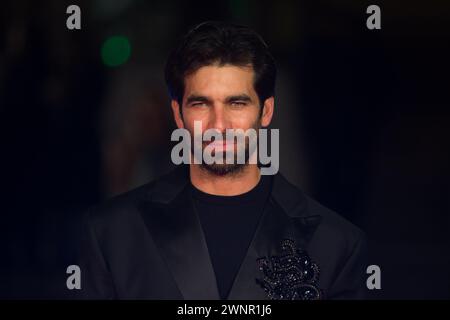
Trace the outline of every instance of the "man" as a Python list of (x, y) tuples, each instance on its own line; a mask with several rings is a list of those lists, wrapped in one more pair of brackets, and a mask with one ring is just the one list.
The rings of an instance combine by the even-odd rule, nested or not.
[(245, 148), (246, 162), (190, 163), (153, 182), (110, 200), (92, 209), (86, 216), (86, 229), (84, 235), (81, 290), (85, 298), (116, 299), (351, 299), (364, 297), (365, 241), (361, 231), (335, 213), (319, 204), (290, 183), (279, 173), (272, 175), (261, 175), (260, 165), (248, 162), (251, 151), (248, 142), (242, 146), (225, 138), (226, 129), (260, 129), (270, 125), (274, 109), (275, 64), (264, 41), (253, 31), (245, 27), (216, 22), (205, 22), (190, 31), (168, 59), (166, 67), (166, 80), (171, 96), (171, 106), (177, 127), (185, 129), (194, 136), (194, 122), (199, 121), (202, 132), (213, 130), (220, 134), (224, 139), (203, 142), (202, 149), (213, 146), (213, 151), (223, 155)]

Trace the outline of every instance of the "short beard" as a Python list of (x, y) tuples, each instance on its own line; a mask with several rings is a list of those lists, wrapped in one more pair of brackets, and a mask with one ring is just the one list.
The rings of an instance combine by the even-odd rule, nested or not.
[[(248, 166), (251, 153), (256, 152), (256, 150), (250, 150), (249, 142), (247, 137), (245, 143), (245, 148), (244, 153), (245, 159), (244, 163), (237, 163), (237, 149), (234, 155), (234, 163), (230, 164), (225, 163), (226, 157), (225, 152), (223, 155), (223, 163), (216, 163), (208, 164), (203, 161), (200, 165), (200, 168), (214, 175), (223, 177), (224, 176), (236, 176), (242, 173), (247, 166)], [(251, 127), (257, 131), (260, 127), (259, 122), (259, 118), (255, 124)], [(225, 133), (223, 133), (223, 139), (225, 139)], [(257, 139), (256, 143), (258, 144), (259, 142)], [(192, 148), (192, 152), (194, 155), (194, 151)], [(192, 141), (192, 147), (194, 144)], [(204, 144), (203, 148), (206, 146)]]
[(217, 176), (223, 176), (227, 175), (231, 176), (235, 176), (241, 173), (245, 168), (248, 164), (250, 156), (249, 146), (246, 140), (244, 154), (245, 159), (244, 163), (237, 163), (237, 152), (234, 153), (234, 159), (233, 163), (229, 164), (226, 163), (226, 153), (223, 153), (223, 163), (215, 163), (209, 164), (202, 162), (200, 167), (205, 170)]
[(203, 162), (200, 167), (205, 170), (217, 176), (236, 176), (242, 172), (247, 164), (248, 163), (242, 164), (219, 164), (215, 163), (211, 164), (207, 164)]

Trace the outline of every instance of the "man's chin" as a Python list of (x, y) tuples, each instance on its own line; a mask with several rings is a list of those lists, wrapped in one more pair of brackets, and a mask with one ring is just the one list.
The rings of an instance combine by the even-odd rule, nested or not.
[(217, 163), (210, 164), (202, 163), (201, 166), (202, 168), (215, 175), (218, 176), (235, 175), (243, 171), (245, 164), (215, 164)]

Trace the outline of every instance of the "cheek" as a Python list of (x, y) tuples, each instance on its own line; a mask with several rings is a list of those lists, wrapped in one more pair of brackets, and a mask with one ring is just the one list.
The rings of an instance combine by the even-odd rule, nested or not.
[[(205, 129), (205, 123), (206, 123), (203, 118), (198, 117), (186, 116), (188, 117), (184, 117), (184, 123), (185, 129), (187, 129), (190, 133), (193, 138), (195, 134), (201, 132), (202, 134)], [(195, 127), (195, 123), (196, 121), (200, 122), (199, 128), (196, 129)]]
[(252, 128), (259, 125), (260, 123), (259, 110), (256, 111), (258, 112), (251, 111), (253, 112), (247, 112), (239, 117), (237, 117), (234, 123), (234, 127), (237, 128), (241, 128), (245, 129)]
[(194, 127), (194, 122), (197, 121), (201, 121), (203, 127), (205, 122), (206, 123), (208, 119), (208, 113), (204, 111), (200, 110), (186, 110), (186, 108), (183, 114), (183, 118), (186, 126), (188, 126), (193, 129)]

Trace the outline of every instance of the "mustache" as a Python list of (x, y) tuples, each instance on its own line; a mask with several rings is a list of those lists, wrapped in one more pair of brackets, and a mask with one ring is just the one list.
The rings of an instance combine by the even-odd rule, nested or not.
[[(226, 134), (225, 132), (220, 133), (220, 137), (220, 138), (215, 137), (211, 137), (211, 139), (204, 142), (202, 138), (202, 144), (204, 145), (208, 145), (212, 143), (228, 143), (226, 144), (236, 143), (237, 138), (235, 137), (230, 138), (232, 139), (227, 139)], [(217, 134), (218, 136), (219, 134), (219, 133)], [(202, 137), (203, 139), (203, 136)]]

